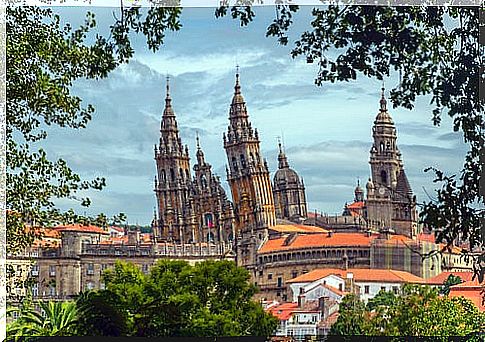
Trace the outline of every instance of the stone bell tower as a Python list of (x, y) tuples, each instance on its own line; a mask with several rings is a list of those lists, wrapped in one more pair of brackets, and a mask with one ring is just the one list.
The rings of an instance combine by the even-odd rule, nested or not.
[(368, 220), (370, 227), (380, 230), (386, 230), (390, 229), (399, 234), (415, 237), (417, 224), (416, 200), (405, 173), (400, 151), (397, 146), (397, 134), (395, 126), (387, 108), (387, 102), (384, 95), (384, 88), (382, 88), (379, 112), (374, 122), (372, 133), (374, 141), (370, 152), (371, 178), (366, 186), (368, 190), (366, 203)]
[(187, 243), (192, 239), (193, 233), (186, 228), (190, 226), (188, 208), (190, 207), (189, 200), (189, 194), (191, 181), (189, 152), (187, 145), (183, 146), (179, 133), (175, 113), (172, 107), (172, 101), (170, 94), (169, 79), (167, 79), (165, 105), (161, 122), (160, 137), (159, 146), (155, 146), (155, 157), (157, 169), (157, 176), (155, 179), (155, 191), (157, 199), (158, 209), (158, 222), (155, 234), (156, 239), (161, 240), (183, 243)]
[(238, 263), (248, 265), (255, 263), (256, 251), (267, 236), (267, 228), (276, 225), (276, 216), (271, 182), (267, 162), (263, 158), (260, 151), (260, 142), (257, 130), (252, 128), (245, 102), (241, 90), (239, 74), (237, 70), (233, 98), (230, 106), (228, 132), (223, 135), (224, 147), (226, 151), (229, 167), (226, 167), (227, 177), (231, 190), (233, 201), (235, 217), (235, 233), (240, 237), (238, 243), (242, 246), (238, 252)]

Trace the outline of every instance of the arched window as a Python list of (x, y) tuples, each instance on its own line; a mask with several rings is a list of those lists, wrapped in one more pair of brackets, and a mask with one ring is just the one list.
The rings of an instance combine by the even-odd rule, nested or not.
[(382, 153), (384, 150), (384, 142), (381, 142), (380, 145), (380, 152)]
[(387, 184), (387, 174), (385, 170), (382, 170), (381, 173), (381, 181), (383, 184)]
[(242, 154), (240, 154), (241, 165), (243, 169), (246, 168), (246, 163), (245, 156)]
[(175, 181), (175, 173), (173, 169), (173, 168), (170, 169), (171, 181)]
[(179, 174), (182, 180), (183, 180), (184, 176), (184, 174), (182, 168), (179, 168)]
[(161, 178), (163, 183), (167, 182), (166, 181), (166, 174), (165, 170), (162, 170), (161, 173)]
[(251, 165), (255, 164), (254, 156), (252, 152), (250, 154), (250, 164), (253, 164)]
[(189, 170), (187, 169), (185, 169), (186, 179), (189, 180), (190, 180)]
[(236, 171), (238, 171), (237, 160), (235, 157), (232, 157), (232, 163), (234, 171), (238, 172)]

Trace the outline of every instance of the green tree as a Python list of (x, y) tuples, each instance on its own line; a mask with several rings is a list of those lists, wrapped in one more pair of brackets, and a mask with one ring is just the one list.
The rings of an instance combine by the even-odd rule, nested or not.
[[(91, 202), (88, 197), (82, 197), (83, 191), (90, 189), (101, 190), (106, 184), (106, 179), (83, 180), (62, 159), (51, 161), (45, 151), (37, 145), (47, 138), (49, 127), (54, 125), (65, 128), (78, 129), (86, 128), (94, 112), (93, 105), (82, 103), (82, 99), (70, 92), (72, 84), (77, 79), (99, 79), (105, 77), (120, 64), (128, 61), (134, 54), (128, 38), (128, 29), (146, 35), (149, 48), (155, 51), (163, 42), (165, 30), (178, 30), (180, 26), (178, 19), (180, 8), (154, 7), (142, 14), (139, 8), (125, 9), (110, 27), (111, 34), (108, 38), (93, 34), (96, 24), (94, 15), (88, 11), (84, 24), (75, 30), (69, 24), (61, 25), (60, 17), (48, 8), (13, 6), (6, 9), (7, 38), (6, 42), (7, 70), (6, 142), (7, 150), (7, 249), (12, 253), (20, 251), (31, 244), (34, 239), (40, 237), (37, 230), (25, 230), (24, 223), (42, 227), (60, 223), (92, 223), (104, 226), (110, 222), (103, 213), (95, 217), (85, 217), (70, 210), (63, 212), (56, 208), (54, 201), (61, 198), (76, 200), (83, 206), (89, 206)], [(113, 217), (113, 224), (124, 220), (124, 215)]]
[(331, 335), (366, 335), (367, 329), (367, 323), (370, 319), (365, 316), (369, 314), (366, 312), (364, 303), (360, 301), (357, 295), (353, 294), (349, 294), (344, 297), (339, 305), (339, 316), (336, 322), (333, 324), (329, 333)]
[(16, 340), (20, 338), (44, 336), (71, 336), (76, 335), (77, 331), (78, 317), (76, 306), (74, 302), (39, 302), (38, 305), (41, 311), (35, 310), (32, 304), (28, 303), (19, 309), (13, 308), (9, 309), (9, 315), (16, 311), (19, 313), (19, 318), (7, 325), (7, 340)]
[[(164, 336), (243, 336), (247, 335), (268, 336), (276, 330), (277, 319), (265, 312), (260, 305), (251, 299), (256, 290), (249, 280), (248, 272), (229, 261), (205, 261), (192, 266), (184, 261), (176, 261), (162, 260), (153, 266), (149, 274), (144, 274), (136, 265), (125, 263), (117, 263), (113, 270), (108, 270), (104, 275), (105, 289), (81, 296), (78, 300), (78, 305), (83, 315), (80, 329), (93, 335)], [(100, 318), (111, 315), (117, 319), (107, 318), (108, 325), (99, 324)]]
[(485, 314), (478, 309), (470, 300), (463, 298), (451, 298), (439, 295), (437, 290), (426, 286), (404, 285), (400, 296), (388, 295), (381, 291), (373, 301), (369, 301), (367, 307), (357, 299), (353, 298), (349, 306), (349, 298), (344, 304), (340, 306), (338, 319), (331, 329), (331, 334), (339, 335), (400, 336), (468, 336), (480, 333), (485, 328)]
[(461, 278), (452, 274), (450, 274), (447, 279), (443, 282), (443, 285), (440, 291), (441, 294), (448, 295), (450, 291), (450, 288), (451, 286), (459, 284), (463, 282)]

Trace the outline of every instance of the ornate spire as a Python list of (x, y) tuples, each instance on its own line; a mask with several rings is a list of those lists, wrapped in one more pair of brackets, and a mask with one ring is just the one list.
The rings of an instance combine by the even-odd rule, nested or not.
[(380, 108), (380, 110), (383, 111), (387, 111), (387, 102), (385, 98), (385, 92), (384, 83), (381, 89), (382, 93), (381, 91)]
[[(239, 66), (237, 66), (236, 76), (236, 80), (234, 88), (234, 95), (232, 100), (232, 104), (233, 106), (237, 104), (244, 104), (245, 102), (241, 92), (239, 68)], [(239, 114), (242, 114), (239, 112), (243, 109), (241, 108), (235, 111)], [(244, 113), (245, 111), (245, 107), (243, 111)]]
[(241, 90), (239, 79), (239, 65), (237, 65), (236, 68), (236, 78), (235, 91), (235, 95), (240, 94), (241, 94), (240, 88)]
[(279, 169), (288, 168), (289, 166), (282, 144), (280, 139), (278, 138), (279, 153), (278, 158), (279, 165)]
[(166, 81), (166, 92), (165, 105), (164, 116), (173, 116), (175, 115), (173, 109), (172, 110), (170, 91), (169, 76), (167, 76)]
[(196, 133), (196, 142), (197, 150), (196, 154), (199, 166), (200, 165), (205, 165), (204, 154), (200, 145), (200, 141), (198, 131)]

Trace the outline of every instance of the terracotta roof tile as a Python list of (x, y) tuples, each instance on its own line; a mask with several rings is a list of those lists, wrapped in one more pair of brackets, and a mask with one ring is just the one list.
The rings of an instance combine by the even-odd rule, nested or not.
[(97, 226), (90, 225), (74, 224), (69, 224), (71, 225), (59, 226), (53, 228), (55, 229), (62, 232), (63, 231), (73, 231), (87, 233), (92, 233), (108, 235), (110, 234), (105, 230)]
[(463, 280), (461, 281), (467, 281), (471, 280), (473, 276), (473, 272), (442, 272), (436, 276), (431, 278), (427, 280), (427, 283), (431, 285), (442, 285), (451, 274), (458, 276)]
[(348, 209), (361, 209), (365, 206), (364, 202), (360, 201), (358, 202), (354, 202), (348, 205), (347, 206)]
[(368, 235), (361, 233), (333, 233), (331, 236), (327, 233), (323, 234), (297, 235), (288, 245), (284, 246), (285, 238), (270, 239), (261, 247), (258, 253), (268, 253), (281, 250), (299, 249), (309, 247), (332, 246), (370, 246), (371, 241), (375, 239), (378, 235)]
[(272, 314), (280, 320), (288, 320), (292, 315), (292, 313), (298, 309), (298, 304), (296, 303), (282, 303), (282, 304), (269, 308), (267, 311)]
[(450, 287), (450, 291), (449, 296), (452, 297), (463, 297), (468, 299), (472, 301), (481, 311), (485, 311), (485, 307), (483, 304), (483, 299), (482, 292), (485, 288), (485, 283), (480, 284), (476, 278), (474, 281), (467, 281), (461, 284), (455, 285)]
[(409, 283), (426, 284), (425, 280), (408, 272), (386, 269), (353, 268), (348, 270), (340, 269), (330, 268), (328, 269), (318, 269), (314, 270), (290, 280), (286, 283), (301, 283), (312, 282), (321, 279), (330, 275), (336, 275), (345, 279), (348, 273), (352, 273), (354, 281), (363, 282), (379, 282), (402, 283)]
[(312, 226), (308, 225), (286, 224), (285, 225), (281, 224), (277, 225), (270, 228), (271, 230), (283, 233), (291, 233), (295, 232), (300, 233), (327, 233), (328, 231), (320, 227)]

